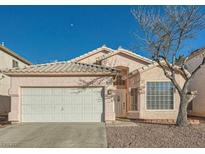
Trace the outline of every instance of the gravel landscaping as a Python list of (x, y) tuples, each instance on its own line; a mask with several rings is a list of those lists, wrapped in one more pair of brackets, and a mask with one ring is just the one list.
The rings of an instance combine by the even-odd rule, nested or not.
[(113, 148), (119, 148), (123, 147), (138, 148), (136, 147), (143, 148), (176, 148), (174, 147), (181, 148), (205, 148), (205, 125), (204, 123), (199, 125), (189, 126), (185, 128), (181, 128), (174, 125), (165, 125), (153, 124), (139, 123), (135, 126), (111, 126), (107, 125), (106, 129), (107, 133), (108, 147)]

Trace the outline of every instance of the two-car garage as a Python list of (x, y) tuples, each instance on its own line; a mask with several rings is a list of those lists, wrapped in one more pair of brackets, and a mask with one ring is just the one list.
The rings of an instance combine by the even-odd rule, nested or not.
[(91, 88), (22, 88), (21, 91), (22, 96), (21, 97), (21, 121), (24, 122), (102, 122), (104, 119), (103, 108), (103, 94), (104, 96), (103, 88), (99, 87), (95, 87)]
[(116, 74), (116, 70), (111, 68), (95, 65), (72, 62), (56, 62), (58, 63), (53, 63), (38, 65), (31, 65), (21, 69), (15, 68), (7, 71), (5, 74), (11, 77), (11, 86), (9, 90), (9, 94), (11, 97), (11, 111), (9, 114), (9, 121), (14, 122), (101, 122), (115, 120), (115, 116), (113, 96), (110, 91), (113, 87), (112, 79)]

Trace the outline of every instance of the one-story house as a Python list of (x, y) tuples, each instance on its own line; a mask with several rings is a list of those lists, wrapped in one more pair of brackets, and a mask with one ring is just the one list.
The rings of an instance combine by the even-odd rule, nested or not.
[[(114, 50), (105, 46), (103, 46), (90, 52), (65, 62), (59, 62), (37, 65), (33, 65), (20, 69), (18, 68), (5, 71), (5, 74), (11, 76), (11, 86), (9, 92), (11, 99), (11, 111), (9, 114), (9, 120), (15, 122), (96, 122), (113, 121), (118, 117), (137, 119), (160, 119), (175, 120), (177, 116), (179, 103), (179, 97), (178, 93), (173, 86), (171, 82), (164, 74), (162, 70), (156, 63), (149, 59), (122, 48)], [(182, 86), (185, 80), (180, 73), (176, 73), (177, 80)]]

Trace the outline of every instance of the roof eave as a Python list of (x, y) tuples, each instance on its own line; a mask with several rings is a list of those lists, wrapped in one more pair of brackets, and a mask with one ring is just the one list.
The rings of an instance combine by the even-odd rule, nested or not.
[(104, 50), (111, 53), (112, 52), (114, 52), (114, 50), (105, 46), (101, 46), (103, 47), (100, 47), (91, 51), (86, 53), (82, 55), (69, 60), (71, 62), (78, 62), (86, 58), (96, 54)]
[[(134, 55), (131, 55), (136, 53), (132, 53), (132, 54), (127, 52), (127, 51), (122, 50), (118, 50), (112, 53), (113, 54), (106, 56), (108, 57), (104, 57), (101, 59), (97, 61), (101, 61), (111, 57), (118, 54), (123, 53), (134, 58), (140, 59), (140, 60), (145, 62), (148, 63), (152, 63), (154, 62), (150, 59), (143, 57), (136, 55), (138, 54)], [(129, 52), (131, 52), (130, 50)]]
[[(155, 63), (151, 64), (151, 65), (147, 67), (148, 66), (137, 69), (130, 73), (129, 74), (128, 76), (131, 77), (137, 74), (141, 74), (152, 69), (157, 67), (162, 68), (156, 63)], [(184, 79), (185, 77), (182, 71), (178, 70), (176, 70), (176, 72), (181, 74)]]

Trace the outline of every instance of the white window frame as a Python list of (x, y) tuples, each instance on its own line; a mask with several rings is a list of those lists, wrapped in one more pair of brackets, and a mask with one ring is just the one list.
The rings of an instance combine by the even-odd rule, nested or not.
[(169, 80), (146, 80), (145, 83), (146, 84), (145, 87), (145, 101), (144, 106), (145, 104), (145, 109), (146, 111), (150, 111), (159, 112), (157, 111), (162, 112), (169, 112), (169, 111), (173, 112), (175, 109), (175, 95), (176, 93), (174, 88), (176, 87), (173, 88), (173, 109), (152, 109), (154, 110), (150, 109), (147, 109), (147, 83), (150, 82), (172, 82)]

